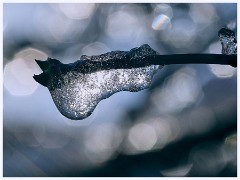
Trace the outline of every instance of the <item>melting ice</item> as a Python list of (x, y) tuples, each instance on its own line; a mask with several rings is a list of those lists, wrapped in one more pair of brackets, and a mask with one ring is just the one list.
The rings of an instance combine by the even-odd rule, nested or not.
[[(50, 77), (55, 77), (59, 76), (62, 82), (60, 86), (55, 86), (56, 83), (51, 83), (51, 81), (47, 85), (52, 96), (54, 102), (57, 107), (62, 114), (70, 119), (74, 119), (78, 120), (83, 119), (89, 116), (93, 111), (99, 102), (104, 99), (109, 97), (115, 93), (122, 91), (127, 91), (136, 92), (144, 89), (149, 87), (153, 76), (159, 68), (160, 69), (163, 66), (155, 65), (145, 67), (129, 69), (114, 69), (97, 71), (92, 73), (83, 73), (71, 70), (61, 74), (55, 75), (50, 74)], [(135, 58), (137, 57), (141, 58), (147, 55), (157, 54), (157, 52), (152, 49), (148, 45), (144, 45), (140, 47), (133, 49), (130, 56)], [(128, 51), (113, 51), (115, 52), (110, 52), (112, 57), (116, 58), (117, 57), (125, 56)], [(102, 55), (100, 56), (94, 56), (94, 60), (101, 61), (104, 56)]]

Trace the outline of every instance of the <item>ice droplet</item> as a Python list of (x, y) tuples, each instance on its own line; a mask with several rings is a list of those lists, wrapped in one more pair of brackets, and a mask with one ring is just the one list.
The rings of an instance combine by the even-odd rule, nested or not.
[(222, 54), (228, 54), (228, 55), (232, 54), (236, 54), (237, 52), (237, 41), (235, 35), (235, 34), (232, 30), (224, 28), (222, 28), (218, 33), (218, 35), (220, 39), (222, 46)]
[[(113, 69), (101, 70), (101, 66), (112, 63), (116, 66), (117, 63), (122, 64), (135, 61), (142, 61), (148, 55), (159, 54), (148, 45), (143, 45), (138, 48), (135, 48), (129, 51), (115, 51), (97, 56), (89, 56), (83, 55), (79, 61), (69, 64), (63, 64), (56, 60), (48, 58), (48, 64), (43, 64), (37, 60), (37, 62), (44, 72), (42, 74), (34, 76), (35, 80), (48, 88), (52, 96), (54, 102), (60, 112), (65, 116), (71, 119), (80, 120), (85, 118), (92, 114), (93, 111), (100, 101), (120, 91), (127, 91), (136, 92), (149, 87), (153, 76), (158, 69), (162, 68), (162, 66), (156, 65), (151, 65), (144, 67), (124, 69), (119, 68)], [(83, 69), (82, 65), (90, 64), (88, 68)]]

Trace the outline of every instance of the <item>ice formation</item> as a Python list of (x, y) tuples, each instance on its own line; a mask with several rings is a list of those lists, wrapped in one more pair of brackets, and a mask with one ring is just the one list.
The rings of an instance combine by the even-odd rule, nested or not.
[[(133, 65), (140, 61), (144, 61), (145, 57), (149, 55), (154, 55), (159, 54), (150, 47), (150, 46), (145, 44), (137, 48), (135, 48), (129, 51), (114, 51), (97, 56), (87, 56), (85, 55), (81, 56), (80, 60), (70, 64), (62, 64), (57, 60), (48, 58), (48, 61), (36, 61), (44, 72), (39, 75), (34, 75), (34, 79), (41, 84), (48, 87), (54, 102), (59, 111), (65, 116), (71, 119), (80, 120), (85, 118), (92, 114), (93, 111), (100, 101), (120, 91), (127, 91), (136, 92), (149, 87), (153, 76), (159, 68), (163, 67), (159, 65), (149, 65), (145, 67), (130, 68)], [(115, 66), (115, 69), (110, 68)], [(125, 67), (129, 65), (129, 68)]]
[(232, 30), (224, 28), (222, 28), (218, 33), (218, 35), (220, 39), (222, 46), (222, 54), (226, 54), (228, 55), (233, 54), (237, 54), (237, 41), (235, 35), (235, 34)]

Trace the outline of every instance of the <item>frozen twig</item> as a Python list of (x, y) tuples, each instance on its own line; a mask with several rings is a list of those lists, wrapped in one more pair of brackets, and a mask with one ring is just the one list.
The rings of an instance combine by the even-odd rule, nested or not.
[(96, 56), (92, 56), (82, 55), (80, 59), (74, 63), (66, 64), (61, 63), (59, 60), (49, 58), (45, 61), (36, 60), (37, 63), (43, 71), (43, 73), (39, 75), (34, 75), (33, 78), (38, 82), (49, 89), (55, 104), (60, 112), (65, 116), (69, 118), (78, 120), (83, 119), (89, 116), (97, 105), (101, 100), (107, 98), (113, 94), (120, 91), (129, 91), (136, 92), (149, 87), (154, 74), (165, 65), (178, 64), (214, 64), (229, 65), (233, 67), (237, 67), (237, 46), (235, 36), (232, 31), (225, 29), (220, 29), (219, 35), (222, 46), (222, 54), (183, 54), (161, 55), (146, 44), (128, 51), (114, 51)]
[[(68, 64), (64, 64), (59, 61), (55, 59), (48, 58), (48, 61), (42, 61), (36, 60), (37, 64), (46, 72), (40, 75), (34, 75), (34, 79), (42, 85), (47, 86), (47, 82), (49, 77), (49, 72), (58, 72), (65, 73), (70, 71), (74, 71), (80, 73), (86, 74), (104, 70), (117, 69), (128, 69), (144, 67), (152, 65), (160, 65), (165, 66), (163, 65), (180, 64), (214, 64), (229, 65), (233, 67), (237, 67), (237, 55), (235, 54), (230, 55), (222, 54), (178, 54), (164, 55), (160, 55), (156, 53), (150, 55), (135, 57), (137, 56), (129, 54), (134, 52), (132, 51), (129, 52), (125, 51), (114, 51), (109, 53), (103, 54), (99, 56), (89, 56), (83, 55), (80, 60), (73, 63)], [(153, 50), (149, 46), (145, 44), (139, 48), (135, 48), (134, 50), (138, 50), (143, 48), (147, 48)], [(124, 55), (120, 55), (120, 53), (125, 53)]]

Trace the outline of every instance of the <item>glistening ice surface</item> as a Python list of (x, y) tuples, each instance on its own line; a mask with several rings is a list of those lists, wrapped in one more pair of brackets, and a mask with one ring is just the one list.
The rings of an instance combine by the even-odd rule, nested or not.
[(232, 54), (236, 54), (237, 52), (237, 42), (235, 37), (235, 33), (232, 31), (228, 29), (223, 28), (219, 31), (218, 35), (220, 39), (222, 46), (222, 54), (228, 54), (228, 55)]
[(55, 103), (58, 108), (63, 115), (72, 119), (81, 119), (85, 118), (90, 115), (96, 106), (101, 100), (106, 98), (117, 92), (122, 91), (139, 91), (149, 87), (152, 77), (154, 73), (158, 66), (148, 66), (150, 67), (131, 69), (122, 69), (101, 71), (89, 74), (80, 74), (82, 73), (75, 74), (70, 72), (63, 76), (65, 84), (61, 88), (57, 88), (51, 91), (50, 92)]
[[(153, 76), (156, 71), (163, 66), (155, 65), (145, 67), (141, 68), (127, 69), (121, 69), (105, 70), (89, 73), (84, 74), (79, 72), (73, 71), (69, 71), (61, 76), (63, 82), (61, 87), (55, 88), (49, 88), (50, 92), (55, 103), (60, 112), (65, 116), (71, 119), (83, 119), (87, 117), (92, 113), (94, 109), (101, 100), (107, 98), (113, 94), (120, 91), (127, 91), (136, 92), (148, 88), (151, 82)], [(140, 49), (136, 49), (132, 55), (135, 57), (138, 56), (140, 58), (146, 55), (152, 54), (156, 54), (156, 52), (150, 51), (148, 47), (145, 46)], [(121, 56), (121, 54), (126, 52), (115, 51), (110, 53), (115, 53), (114, 57)], [(98, 56), (93, 56), (95, 57), (95, 62)]]

